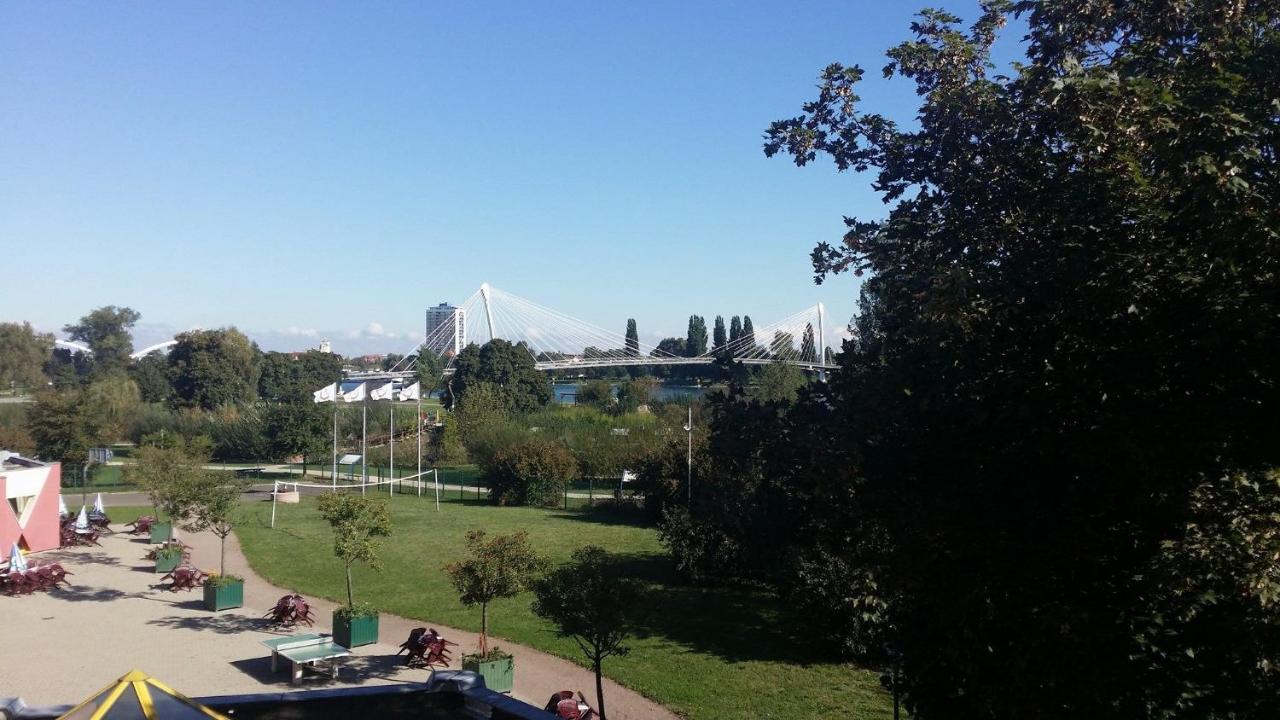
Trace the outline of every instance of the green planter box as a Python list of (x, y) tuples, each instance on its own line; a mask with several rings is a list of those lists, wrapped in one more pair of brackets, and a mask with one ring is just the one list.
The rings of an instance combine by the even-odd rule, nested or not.
[(158, 556), (155, 562), (155, 573), (168, 573), (174, 570), (181, 564), (183, 559), (181, 552), (171, 556)]
[(162, 523), (156, 522), (152, 524), (150, 531), (150, 543), (154, 545), (162, 544), (172, 538), (172, 523), (166, 522)]
[(351, 618), (339, 617), (335, 611), (333, 618), (333, 638), (334, 642), (345, 647), (350, 648), (377, 643), (379, 634), (379, 619), (377, 615)]
[(203, 585), (203, 595), (204, 605), (207, 610), (216, 611), (233, 608), (243, 607), (243, 581), (220, 585)]
[(509, 693), (513, 690), (514, 676), (514, 659), (509, 657), (485, 661), (479, 661), (472, 659), (464, 659), (463, 670), (474, 672), (482, 676), (488, 689), (502, 693)]

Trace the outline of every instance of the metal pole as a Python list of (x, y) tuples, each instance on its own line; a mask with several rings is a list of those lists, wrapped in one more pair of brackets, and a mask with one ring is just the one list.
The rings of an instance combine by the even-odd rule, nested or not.
[(435, 496), (436, 510), (440, 511), (440, 485), (438, 468), (433, 470), (435, 490)]
[(395, 408), (394, 385), (392, 391), (392, 396), (390, 402), (391, 409), (390, 430), (390, 469), (388, 485), (389, 491), (389, 496), (394, 494), (395, 471), (394, 458), (394, 436), (395, 432), (394, 425)]
[(338, 414), (338, 402), (337, 391), (341, 388), (335, 383), (334, 413), (333, 420), (333, 462), (331, 476), (331, 480), (334, 492), (336, 490), (336, 481), (338, 465), (337, 442)]
[(273, 480), (272, 505), (272, 509), (270, 527), (274, 528), (276, 513), (276, 507), (278, 492), (278, 487), (279, 483)]
[(690, 406), (688, 413), (688, 421), (684, 428), (687, 432), (688, 438), (687, 465), (687, 504), (691, 507), (691, 462), (692, 440), (692, 407)]
[(368, 476), (367, 471), (367, 407), (368, 403), (366, 394), (366, 398), (362, 402), (362, 454), (361, 458), (362, 468), (362, 496), (365, 495)]
[(421, 388), (419, 383), (416, 413), (416, 422), (418, 427), (417, 448), (417, 472), (418, 496), (421, 497), (422, 475), (422, 428), (421, 403)]

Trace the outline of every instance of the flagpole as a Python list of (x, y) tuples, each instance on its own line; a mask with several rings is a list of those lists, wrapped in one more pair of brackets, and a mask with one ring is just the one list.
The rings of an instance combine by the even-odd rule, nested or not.
[(367, 482), (367, 409), (368, 402), (366, 389), (366, 395), (362, 402), (362, 453), (361, 457), (362, 465), (362, 497), (365, 494)]
[(390, 401), (391, 412), (390, 425), (390, 442), (389, 459), (390, 469), (388, 486), (390, 497), (394, 494), (395, 467), (394, 464), (394, 440), (395, 390), (392, 386)]
[(331, 479), (334, 491), (336, 491), (336, 477), (338, 466), (337, 441), (338, 411), (338, 401), (339, 403), (338, 393), (340, 386), (335, 382), (334, 387), (335, 391), (333, 401), (334, 405), (333, 428), (333, 461)]
[(422, 472), (422, 428), (421, 405), (421, 388), (419, 383), (416, 412), (416, 419), (418, 432), (417, 443), (417, 471), (418, 493), (419, 497), (421, 496)]

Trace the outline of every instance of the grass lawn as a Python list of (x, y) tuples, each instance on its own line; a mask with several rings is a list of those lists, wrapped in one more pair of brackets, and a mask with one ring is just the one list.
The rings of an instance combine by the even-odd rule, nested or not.
[[(801, 707), (804, 718), (885, 718), (891, 715), (890, 703), (874, 673), (821, 656), (798, 630), (786, 607), (766, 593), (742, 588), (696, 588), (679, 584), (653, 530), (615, 517), (543, 509), (494, 507), (486, 502), (447, 500), (438, 514), (430, 498), (397, 497), (392, 500), (394, 532), (383, 544), (383, 573), (359, 566), (354, 573), (357, 601), (369, 601), (385, 612), (477, 631), (480, 610), (463, 608), (440, 566), (463, 555), (463, 533), (475, 527), (498, 533), (527, 530), (536, 549), (558, 563), (567, 560), (574, 549), (593, 542), (622, 557), (648, 590), (640, 597), (641, 618), (630, 656), (606, 660), (606, 674), (690, 718), (794, 718)], [(237, 532), (253, 569), (279, 586), (339, 601), (346, 598), (342, 569), (331, 553), (331, 533), (309, 498), (299, 506), (279, 506), (275, 530), (268, 528), (270, 504), (245, 505), (245, 517)], [(548, 624), (531, 614), (528, 595), (496, 603), (489, 609), (492, 634), (586, 664), (572, 640), (557, 638)]]

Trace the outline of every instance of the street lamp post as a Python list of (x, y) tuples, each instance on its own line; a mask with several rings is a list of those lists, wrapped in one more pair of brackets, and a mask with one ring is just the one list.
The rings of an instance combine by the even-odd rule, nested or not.
[(687, 434), (688, 439), (687, 462), (687, 477), (686, 481), (687, 491), (687, 505), (691, 507), (691, 495), (692, 497), (691, 484), (692, 452), (692, 407), (690, 406), (688, 413), (688, 421), (683, 427)]

